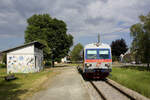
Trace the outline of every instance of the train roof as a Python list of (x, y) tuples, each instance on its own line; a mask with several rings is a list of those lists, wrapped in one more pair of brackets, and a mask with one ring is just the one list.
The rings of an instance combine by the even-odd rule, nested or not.
[(101, 43), (93, 43), (85, 45), (84, 49), (85, 47), (85, 49), (90, 48), (110, 48), (108, 49), (112, 48), (107, 44)]

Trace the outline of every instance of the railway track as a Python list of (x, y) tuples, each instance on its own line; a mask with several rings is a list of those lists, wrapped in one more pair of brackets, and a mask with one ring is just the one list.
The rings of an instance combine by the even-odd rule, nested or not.
[[(91, 81), (86, 81), (85, 84), (87, 88), (92, 100), (136, 100), (130, 96), (122, 91), (118, 88), (112, 84), (110, 83), (108, 82), (110, 81), (104, 80), (106, 81), (100, 80), (96, 81), (90, 80)], [(79, 73), (82, 75), (82, 72), (80, 68), (78, 66), (77, 68)]]
[(83, 71), (79, 68), (81, 67), (77, 67), (78, 72), (80, 73), (83, 78), (83, 80), (91, 98), (91, 100), (150, 100), (149, 98), (147, 98), (136, 92), (123, 86), (122, 86), (114, 81), (109, 79), (104, 80), (106, 81), (100, 80), (87, 80), (87, 79), (83, 77), (82, 72)]
[(98, 94), (99, 94), (101, 100), (136, 100), (130, 96), (117, 88), (117, 87), (114, 86), (106, 80), (107, 81), (89, 81), (90, 83), (97, 93)]

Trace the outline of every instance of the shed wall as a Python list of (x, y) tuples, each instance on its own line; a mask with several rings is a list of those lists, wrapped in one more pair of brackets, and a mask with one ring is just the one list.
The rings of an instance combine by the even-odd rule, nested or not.
[(42, 68), (43, 70), (42, 60), (43, 62), (43, 51), (40, 49), (34, 47), (34, 45), (30, 45), (28, 46), (14, 50), (7, 53), (7, 73), (26, 73), (39, 72)]
[(36, 69), (37, 67), (39, 71), (43, 69), (43, 50), (39, 49), (35, 47), (34, 50), (35, 61), (36, 65), (35, 63), (36, 67)]
[(31, 55), (22, 55), (24, 54), (20, 55), (22, 54), (18, 55), (9, 54), (8, 56), (7, 54), (7, 73), (25, 73), (36, 72), (34, 59), (34, 55), (33, 54)]

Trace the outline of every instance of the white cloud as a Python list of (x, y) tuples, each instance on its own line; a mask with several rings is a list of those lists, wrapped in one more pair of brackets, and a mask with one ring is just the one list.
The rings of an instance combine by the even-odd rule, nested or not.
[[(68, 33), (71, 33), (74, 37), (75, 35), (75, 39), (82, 36), (91, 36), (96, 35), (99, 33), (104, 34), (108, 34), (110, 35), (106, 37), (116, 38), (119, 37), (119, 31), (122, 32), (129, 32), (129, 27), (133, 24), (137, 23), (139, 21), (138, 16), (142, 14), (147, 14), (150, 10), (150, 0), (81, 0), (69, 0), (71, 1), (65, 0), (31, 0), (27, 2), (26, 0), (4, 0), (0, 1), (0, 37), (5, 36), (4, 33), (9, 34), (7, 35), (13, 36), (11, 34), (22, 34), (23, 36), (26, 25), (26, 18), (30, 17), (32, 14), (37, 13), (50, 13), (51, 16), (63, 20), (67, 23), (68, 29)], [(117, 35), (114, 35), (115, 31)]]

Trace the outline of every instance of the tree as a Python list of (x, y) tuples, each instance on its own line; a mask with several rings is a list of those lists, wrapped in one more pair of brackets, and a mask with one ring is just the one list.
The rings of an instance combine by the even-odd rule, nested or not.
[(69, 34), (67, 34), (67, 26), (65, 22), (61, 20), (59, 20), (55, 18), (51, 18), (49, 14), (38, 14), (40, 15), (35, 14), (34, 15), (27, 19), (28, 26), (27, 27), (25, 31), (25, 43), (26, 43), (34, 41), (38, 41), (46, 46), (44, 49), (44, 56), (45, 60), (52, 60), (52, 64), (54, 64), (54, 61), (60, 61), (61, 58), (65, 57), (68, 53), (70, 49), (70, 48), (73, 44), (73, 36)]
[(147, 63), (147, 67), (149, 70), (150, 56), (150, 13), (146, 16), (141, 15), (139, 18), (140, 18), (140, 23), (135, 24), (131, 26), (130, 30), (130, 34), (133, 38), (132, 45), (131, 49), (135, 56), (137, 58), (143, 62), (143, 63)]
[(7, 63), (7, 59), (6, 61), (7, 57), (6, 53), (3, 53), (2, 56), (2, 63), (6, 64)]
[(78, 44), (74, 46), (73, 50), (71, 52), (71, 60), (74, 61), (81, 61), (82, 60), (81, 53), (82, 49), (83, 51), (83, 45), (79, 43)]
[(120, 55), (125, 53), (128, 49), (126, 43), (124, 39), (117, 39), (119, 40), (112, 41), (111, 46), (112, 53), (113, 57), (115, 57), (116, 58), (117, 56), (117, 60), (120, 56)]

